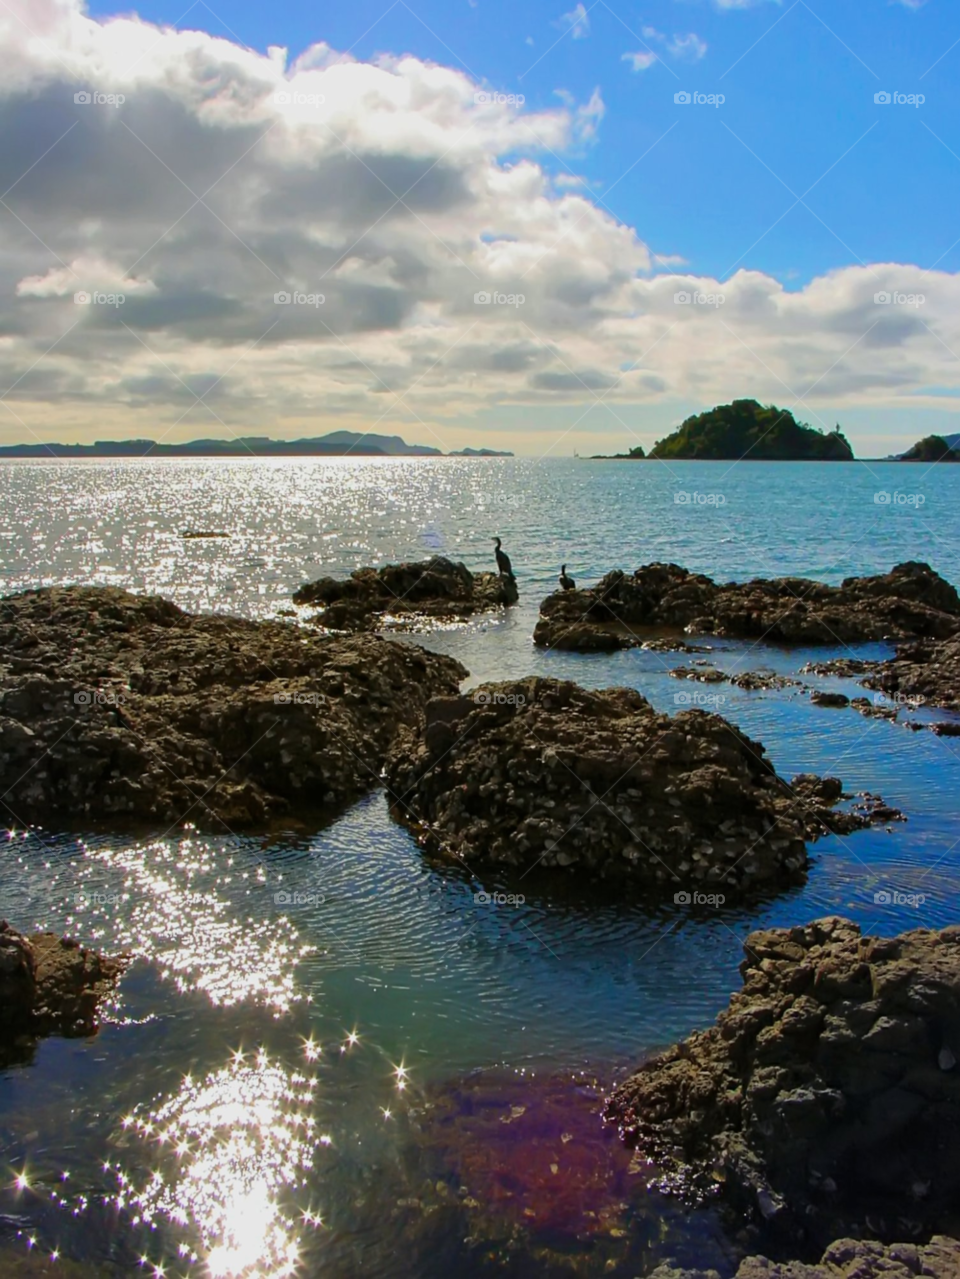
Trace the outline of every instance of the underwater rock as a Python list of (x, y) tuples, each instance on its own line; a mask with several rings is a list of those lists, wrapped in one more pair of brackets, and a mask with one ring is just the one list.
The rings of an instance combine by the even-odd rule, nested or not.
[[(888, 1246), (869, 1240), (842, 1239), (830, 1244), (818, 1265), (795, 1261), (775, 1262), (763, 1257), (750, 1257), (742, 1260), (735, 1279), (917, 1279), (958, 1279), (960, 1275), (960, 1242), (945, 1236), (936, 1236), (928, 1244), (896, 1243)], [(720, 1279), (715, 1270), (691, 1270), (663, 1264), (650, 1273), (649, 1279)]]
[(30, 591), (0, 600), (0, 787), (12, 821), (49, 821), (51, 814), (86, 824), (91, 817), (176, 823), (186, 819), (206, 827), (261, 825), (280, 812), (307, 815), (353, 799), (376, 787), (386, 753), (400, 725), (418, 726), (428, 697), (457, 690), (466, 670), (455, 660), (374, 636), (320, 637), (289, 623), (251, 621), (222, 615), (191, 615), (161, 597), (138, 596), (116, 588), (73, 586)]
[(717, 1178), (728, 1201), (783, 1238), (803, 1239), (821, 1247), (842, 1234), (918, 1239), (951, 1227), (960, 1190), (960, 1081), (955, 1070), (941, 1068), (960, 1051), (960, 927), (912, 931), (893, 938), (864, 937), (852, 921), (832, 916), (804, 926), (758, 931), (747, 937), (741, 969), (744, 984), (712, 1026), (649, 1060), (610, 1096), (606, 1114), (637, 1153)]
[(346, 580), (327, 577), (301, 586), (293, 596), (294, 604), (315, 605), (321, 609), (312, 620), (330, 631), (365, 631), (410, 626), (426, 618), (437, 620), (463, 620), (477, 613), (515, 604), (519, 598), (515, 578), (490, 572), (471, 573), (464, 564), (439, 556), (426, 561), (357, 569)]

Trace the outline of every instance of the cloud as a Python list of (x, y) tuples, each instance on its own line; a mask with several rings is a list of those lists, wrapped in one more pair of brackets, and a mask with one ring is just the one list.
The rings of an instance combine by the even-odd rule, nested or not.
[[(341, 426), (395, 432), (449, 448), (448, 430), (513, 405), (551, 413), (558, 404), (621, 406), (680, 400), (713, 403), (746, 394), (791, 405), (816, 422), (817, 404), (924, 407), (929, 387), (947, 388), (938, 405), (960, 396), (952, 351), (960, 347), (960, 279), (895, 263), (842, 268), (791, 292), (765, 273), (743, 270), (723, 282), (702, 277), (595, 203), (587, 186), (568, 184), (546, 168), (592, 141), (605, 112), (601, 94), (537, 112), (477, 85), (462, 71), (402, 55), (361, 62), (318, 44), (290, 65), (281, 49), (262, 55), (200, 32), (176, 32), (127, 17), (100, 24), (63, 0), (11, 0), (44, 38), (33, 41), (17, 21), (0, 15), (0, 47), (8, 72), (0, 88), (0, 161), (9, 212), (0, 210), (0, 426), (3, 440), (160, 435), (309, 434)], [(722, 303), (676, 302), (676, 294), (724, 296)], [(878, 292), (907, 300), (876, 303)]]
[(583, 3), (577, 3), (574, 9), (567, 13), (563, 14), (559, 20), (559, 24), (571, 32), (573, 39), (580, 39), (588, 36), (590, 29), (589, 15)]
[[(661, 46), (667, 54), (678, 60), (689, 62), (695, 62), (701, 60), (707, 52), (709, 45), (693, 32), (684, 35), (674, 34), (671, 38), (651, 25), (642, 26), (642, 35), (645, 39)], [(648, 70), (659, 59), (659, 55), (648, 47), (646, 50), (624, 53), (620, 60), (629, 62), (634, 73)]]
[(708, 47), (706, 43), (693, 33), (681, 36), (676, 34), (666, 46), (669, 53), (681, 60), (693, 62), (701, 60), (706, 54)]
[(741, 10), (756, 7), (765, 3), (773, 3), (778, 5), (782, 4), (783, 0), (715, 0), (716, 7), (722, 10)]
[(891, 2), (900, 4), (914, 11), (918, 10), (924, 6), (927, 2), (927, 0), (891, 0)]
[(625, 61), (630, 62), (634, 72), (641, 72), (650, 68), (655, 62), (659, 60), (657, 55), (652, 52), (627, 52), (622, 55), (621, 61)]

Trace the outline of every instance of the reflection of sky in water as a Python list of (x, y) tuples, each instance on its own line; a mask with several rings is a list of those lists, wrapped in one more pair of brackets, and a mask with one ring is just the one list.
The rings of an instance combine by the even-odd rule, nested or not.
[(137, 1184), (138, 1173), (118, 1172), (117, 1206), (133, 1214), (133, 1225), (163, 1216), (200, 1240), (200, 1250), (181, 1242), (178, 1256), (190, 1262), (202, 1261), (212, 1276), (254, 1276), (263, 1279), (292, 1274), (298, 1265), (300, 1232), (320, 1225), (319, 1217), (306, 1210), (296, 1215), (284, 1197), (302, 1185), (318, 1140), (311, 1114), (314, 1080), (271, 1061), (263, 1051), (245, 1056), (238, 1051), (228, 1065), (198, 1081), (186, 1076), (179, 1092), (148, 1113), (127, 1116), (123, 1123), (153, 1147), (158, 1165), (142, 1185)]

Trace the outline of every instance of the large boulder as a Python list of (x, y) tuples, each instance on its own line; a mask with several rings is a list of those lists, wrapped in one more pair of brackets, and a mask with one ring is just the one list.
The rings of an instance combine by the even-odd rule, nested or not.
[(758, 579), (750, 582), (722, 584), (673, 564), (651, 563), (629, 576), (618, 569), (608, 574), (592, 589), (556, 592), (543, 601), (533, 639), (539, 646), (588, 650), (605, 646), (598, 637), (607, 636), (606, 647), (621, 647), (639, 643), (638, 632), (672, 632), (764, 639), (770, 642), (832, 644), (923, 637), (945, 638), (960, 633), (960, 601), (956, 589), (924, 563), (909, 562), (896, 566), (889, 574), (847, 579), (838, 587), (802, 578)]
[(293, 596), (294, 604), (318, 606), (319, 611), (313, 619), (328, 630), (352, 631), (409, 628), (428, 619), (466, 619), (477, 613), (518, 603), (516, 579), (489, 572), (472, 574), (463, 563), (438, 556), (426, 561), (357, 569), (346, 579), (327, 577), (302, 585)]
[(618, 1124), (624, 1139), (655, 1163), (722, 1186), (729, 1200), (782, 1237), (796, 1237), (822, 1246), (842, 1234), (916, 1239), (952, 1227), (960, 1190), (960, 929), (918, 930), (890, 939), (862, 936), (854, 922), (830, 917), (804, 926), (755, 932), (746, 939), (742, 987), (712, 1026), (644, 1063), (609, 1099), (607, 1117)]
[(8, 597), (0, 601), (0, 789), (13, 821), (125, 817), (171, 824), (187, 818), (200, 826), (258, 825), (277, 813), (311, 814), (354, 798), (379, 785), (379, 772), (399, 725), (418, 726), (429, 697), (456, 692), (465, 669), (452, 659), (374, 636), (320, 637), (292, 624), (187, 614), (168, 601), (104, 587), (54, 587)]
[(571, 682), (533, 678), (481, 686), (471, 694), (429, 702), (423, 732), (401, 735), (388, 761), (387, 776), (397, 815), (412, 824), (425, 841), (469, 862), (571, 868), (606, 877), (627, 877), (660, 885), (679, 895), (710, 886), (723, 892), (774, 879), (802, 879), (807, 862), (806, 842), (831, 829), (851, 830), (872, 820), (871, 813), (833, 813), (843, 787), (837, 780), (803, 776), (789, 786), (778, 777), (763, 748), (718, 715), (692, 710), (673, 717), (658, 713), (642, 695), (625, 687), (590, 692)]

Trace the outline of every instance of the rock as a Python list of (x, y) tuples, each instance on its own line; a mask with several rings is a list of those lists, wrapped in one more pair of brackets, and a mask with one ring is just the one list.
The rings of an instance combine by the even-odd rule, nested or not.
[(187, 614), (166, 600), (107, 587), (53, 587), (0, 600), (0, 647), (6, 659), (0, 670), (0, 792), (17, 822), (48, 821), (53, 813), (87, 825), (90, 818), (135, 819), (174, 824), (187, 818), (199, 826), (259, 826), (278, 813), (310, 814), (357, 797), (375, 787), (388, 749), (400, 725), (420, 726), (428, 697), (456, 693), (465, 668), (451, 659), (373, 636), (321, 637), (290, 624)]
[[(818, 1264), (807, 1264), (797, 1261), (775, 1262), (761, 1256), (743, 1259), (737, 1271), (736, 1279), (916, 1279), (917, 1275), (929, 1279), (960, 1279), (960, 1242), (951, 1238), (939, 1235), (925, 1245), (898, 1243), (886, 1246), (876, 1241), (847, 1239), (839, 1240), (829, 1246)], [(718, 1279), (716, 1271), (679, 1269), (664, 1264), (651, 1272), (649, 1279)]]
[(873, 577), (847, 578), (839, 588), (801, 578), (759, 579), (746, 583), (721, 584), (676, 565), (656, 563), (642, 567), (629, 577), (619, 569), (607, 574), (595, 588), (557, 592), (543, 600), (533, 638), (542, 647), (574, 648), (599, 647), (598, 635), (616, 636), (615, 648), (639, 642), (638, 631), (654, 629), (761, 639), (774, 643), (835, 644), (886, 639), (926, 637), (945, 639), (960, 633), (960, 600), (955, 589), (926, 564), (911, 562), (896, 566), (890, 573)]
[(515, 579), (489, 572), (473, 574), (461, 563), (438, 556), (427, 561), (384, 566), (379, 569), (365, 567), (355, 571), (347, 579), (323, 578), (301, 586), (292, 598), (297, 605), (317, 605), (321, 608), (314, 620), (330, 631), (357, 631), (408, 628), (429, 619), (465, 619), (477, 613), (517, 603), (519, 597)]
[(23, 935), (3, 920), (0, 924), (0, 1061), (8, 1061), (15, 1054), (18, 1038), (54, 1033), (69, 1036), (85, 1036), (96, 1032), (98, 1005), (116, 984), (128, 961), (127, 957), (109, 959), (81, 946), (75, 941), (44, 933)]
[(606, 1114), (642, 1156), (718, 1182), (729, 1201), (762, 1223), (765, 1204), (775, 1206), (775, 1222), (780, 1238), (799, 1237), (824, 1245), (839, 1234), (924, 1237), (949, 1225), (960, 1190), (960, 1087), (953, 1072), (942, 1069), (960, 1039), (960, 926), (937, 931), (919, 929), (891, 939), (863, 937), (854, 923), (834, 916), (797, 927), (756, 932), (746, 938), (742, 987), (712, 1026), (644, 1063), (609, 1099)]
[(846, 695), (840, 693), (821, 690), (814, 690), (811, 694), (811, 702), (815, 705), (836, 708), (843, 708), (849, 706), (851, 699)]
[(693, 709), (672, 717), (657, 712), (638, 692), (623, 687), (591, 692), (569, 682), (530, 677), (526, 680), (483, 685), (468, 696), (428, 704), (425, 730), (401, 734), (385, 770), (397, 817), (413, 825), (426, 845), (467, 861), (574, 868), (575, 873), (642, 881), (687, 895), (719, 889), (722, 896), (760, 881), (802, 881), (807, 863), (806, 843), (833, 829), (848, 830), (871, 822), (866, 814), (832, 812), (843, 790), (836, 779), (800, 778), (791, 786), (777, 776), (762, 747), (720, 716)]
[(877, 689), (898, 702), (916, 706), (927, 705), (960, 712), (960, 635), (941, 640), (929, 639), (899, 645), (895, 657), (880, 666), (862, 682), (868, 687)]

